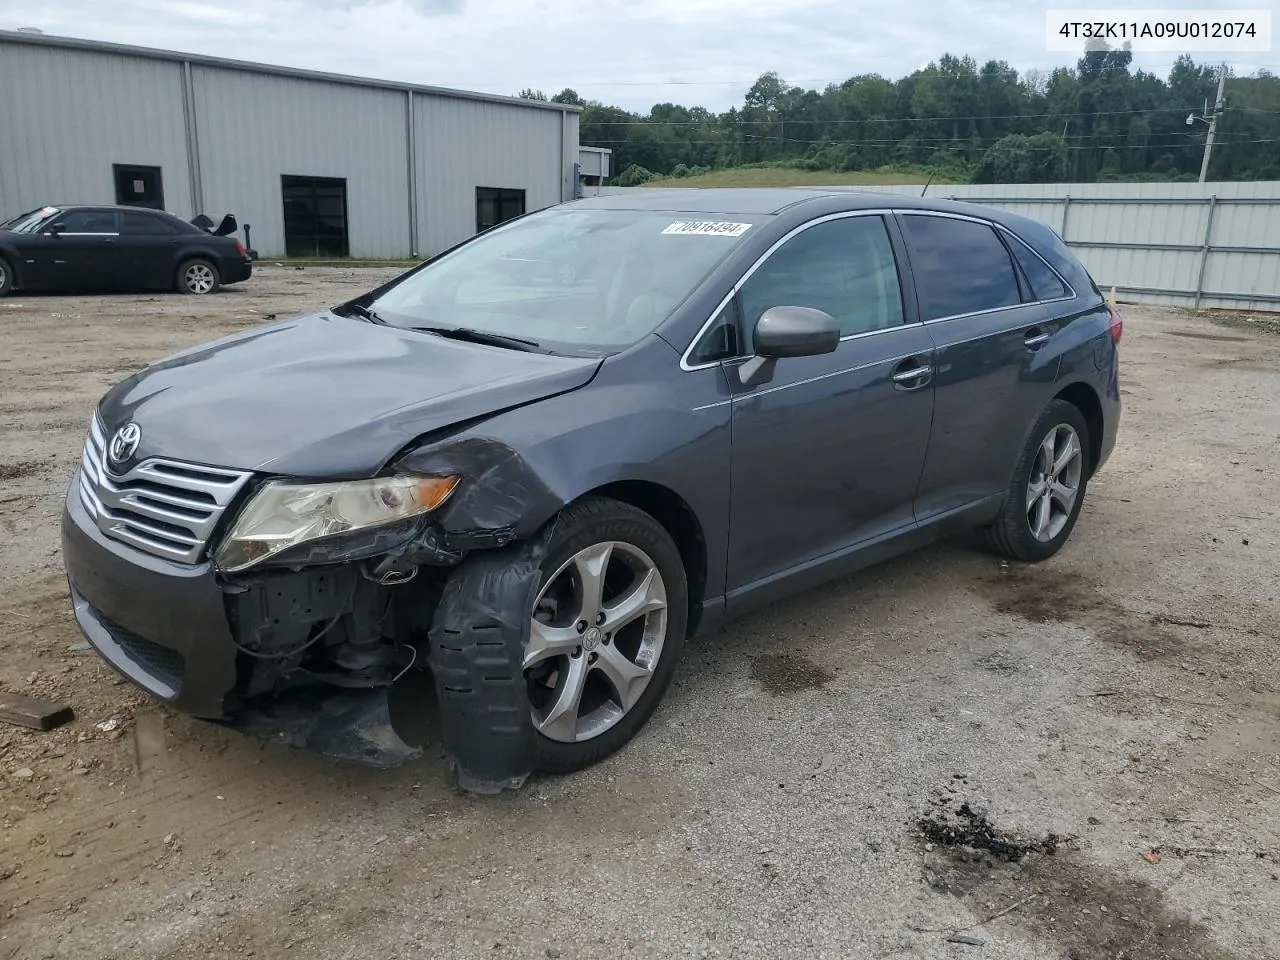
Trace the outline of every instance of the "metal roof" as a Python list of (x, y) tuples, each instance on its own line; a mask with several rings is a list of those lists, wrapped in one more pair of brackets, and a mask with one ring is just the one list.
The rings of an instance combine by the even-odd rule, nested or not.
[(71, 49), (222, 68), (255, 73), (390, 90), (407, 91), (437, 96), (580, 114), (583, 109), (575, 105), (540, 101), (447, 88), (382, 80), (287, 67), (145, 47), (0, 29), (0, 42), (6, 42)]

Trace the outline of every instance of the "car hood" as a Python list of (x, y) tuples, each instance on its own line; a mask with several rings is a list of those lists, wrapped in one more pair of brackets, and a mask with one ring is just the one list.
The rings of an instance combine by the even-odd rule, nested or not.
[(108, 436), (129, 420), (138, 424), (142, 435), (134, 460), (159, 456), (216, 466), (318, 478), (346, 478), (372, 475), (402, 447), (420, 435), (579, 388), (590, 381), (600, 364), (600, 359), (551, 356), (453, 340), (339, 316), (326, 312), (243, 332), (175, 354), (135, 374), (106, 393), (99, 411)]

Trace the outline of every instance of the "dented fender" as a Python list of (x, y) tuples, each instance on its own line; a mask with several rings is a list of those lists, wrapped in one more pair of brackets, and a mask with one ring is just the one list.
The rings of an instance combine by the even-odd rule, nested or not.
[(390, 461), (395, 470), (461, 477), (458, 487), (414, 545), (417, 562), (455, 564), (473, 550), (498, 548), (530, 538), (566, 505), (590, 493), (615, 484), (640, 483), (662, 488), (681, 498), (696, 519), (708, 548), (705, 595), (712, 598), (723, 594), (725, 567), (723, 551), (714, 547), (728, 542), (730, 415), (728, 385), (718, 369), (691, 374), (690, 392), (678, 396), (656, 388), (657, 374), (648, 367), (678, 364), (678, 355), (656, 337), (643, 352), (647, 362), (622, 364), (609, 357), (589, 386), (497, 414), (439, 439), (426, 438)]

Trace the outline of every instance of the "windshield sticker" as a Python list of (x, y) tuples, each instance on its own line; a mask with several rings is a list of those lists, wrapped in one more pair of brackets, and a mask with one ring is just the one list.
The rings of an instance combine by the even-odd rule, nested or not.
[(751, 224), (745, 223), (714, 221), (681, 221), (672, 223), (662, 230), (663, 235), (690, 235), (732, 237), (740, 237), (750, 229)]

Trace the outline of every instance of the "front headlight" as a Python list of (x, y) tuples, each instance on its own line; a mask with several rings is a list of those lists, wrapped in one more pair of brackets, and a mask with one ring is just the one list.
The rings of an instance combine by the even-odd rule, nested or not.
[(379, 553), (398, 545), (413, 532), (418, 518), (442, 505), (455, 488), (459, 477), (398, 476), (334, 483), (270, 482), (259, 489), (237, 518), (217, 550), (215, 560), (220, 570), (233, 574), (290, 550), (289, 559), (293, 559), (299, 545), (308, 544), (314, 548), (297, 557), (298, 562), (334, 561)]

